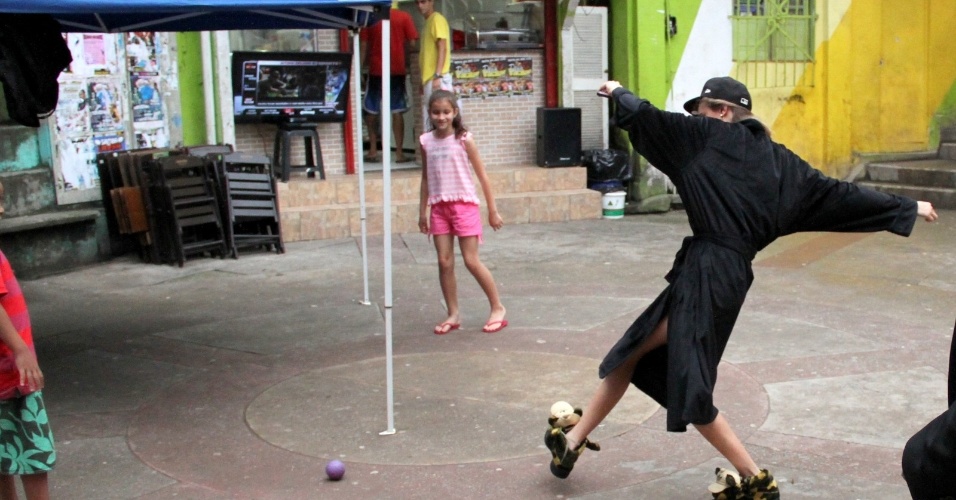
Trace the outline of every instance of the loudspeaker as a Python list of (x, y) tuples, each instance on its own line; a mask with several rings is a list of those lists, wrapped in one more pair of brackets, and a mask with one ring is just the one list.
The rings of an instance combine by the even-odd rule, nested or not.
[(548, 108), (538, 107), (537, 112), (537, 164), (542, 167), (550, 167), (580, 165), (582, 153), (581, 124), (581, 108)]

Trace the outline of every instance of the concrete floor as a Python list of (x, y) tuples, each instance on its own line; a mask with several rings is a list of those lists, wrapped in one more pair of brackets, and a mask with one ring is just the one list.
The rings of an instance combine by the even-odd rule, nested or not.
[[(291, 243), (283, 256), (249, 249), (236, 260), (193, 258), (183, 268), (142, 264), (131, 257), (65, 274), (22, 283), (31, 311), (40, 359), (49, 386), (44, 390), (60, 460), (51, 480), (53, 497), (62, 499), (535, 498), (707, 498), (714, 467), (729, 465), (692, 429), (683, 434), (665, 433), (664, 411), (634, 388), (592, 437), (604, 450), (585, 454), (566, 481), (552, 477), (542, 440), (551, 403), (561, 399), (583, 407), (597, 383), (597, 366), (606, 351), (665, 284), (663, 279), (688, 228), (683, 212), (620, 219), (508, 226), (487, 236), (480, 254), (499, 284), (511, 325), (497, 335), (481, 333), (488, 302), (459, 259), (458, 278), (463, 328), (443, 337), (430, 333), (443, 314), (434, 249), (422, 234), (393, 236), (394, 435), (379, 435), (388, 428), (382, 237), (369, 238), (370, 305), (364, 305), (360, 242), (352, 239)], [(716, 400), (761, 466), (773, 470), (785, 498), (908, 499), (900, 471), (901, 450), (908, 437), (945, 409), (947, 366), (956, 294), (956, 212), (943, 212), (938, 223), (919, 222), (910, 239), (886, 234), (801, 234), (782, 239), (758, 255), (754, 267), (756, 279), (721, 365)], [(330, 459), (344, 460), (348, 471), (342, 482), (327, 481), (323, 469)]]

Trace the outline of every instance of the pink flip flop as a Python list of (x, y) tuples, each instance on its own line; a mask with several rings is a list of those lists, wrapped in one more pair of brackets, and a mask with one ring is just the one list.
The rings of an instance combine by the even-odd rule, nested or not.
[(500, 331), (508, 326), (508, 320), (502, 319), (503, 320), (489, 322), (485, 324), (482, 330), (486, 333), (495, 333)]
[(434, 332), (437, 335), (443, 335), (460, 328), (460, 323), (443, 322), (435, 327)]

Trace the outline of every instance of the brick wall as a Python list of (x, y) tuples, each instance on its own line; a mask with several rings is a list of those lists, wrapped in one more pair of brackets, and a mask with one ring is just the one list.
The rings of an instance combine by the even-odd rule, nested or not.
[[(453, 54), (453, 59), (464, 58), (511, 56), (531, 57), (533, 66), (533, 75), (534, 94), (524, 95), (487, 97), (483, 99), (461, 99), (463, 124), (474, 134), (483, 161), (487, 166), (502, 165), (533, 164), (536, 159), (536, 109), (545, 104), (543, 52), (539, 50), (518, 52), (498, 52), (480, 51)], [(420, 78), (412, 78), (412, 88), (409, 93), (414, 97), (415, 107), (421, 109), (420, 93), (421, 89)], [(415, 121), (415, 132), (421, 133), (423, 117), (419, 111)], [(418, 76), (417, 54), (412, 59), (412, 74)]]
[[(474, 52), (453, 54), (453, 58), (512, 56), (532, 57), (534, 93), (529, 95), (488, 97), (483, 99), (462, 99), (464, 123), (474, 135), (484, 162), (487, 166), (529, 164), (535, 163), (536, 109), (544, 105), (544, 68), (542, 50), (515, 52)], [(326, 174), (342, 174), (346, 173), (344, 136), (346, 124), (317, 124), (322, 149), (322, 153)], [(272, 156), (276, 126), (269, 124), (236, 124), (236, 150)], [(317, 42), (320, 51), (339, 51), (337, 31), (321, 30)], [(419, 78), (412, 76), (409, 94), (413, 109), (421, 109)], [(304, 140), (295, 138), (291, 163), (298, 165), (304, 164)], [(420, 110), (415, 117), (415, 137), (422, 132), (422, 118)], [(419, 75), (416, 53), (411, 57), (412, 75)]]

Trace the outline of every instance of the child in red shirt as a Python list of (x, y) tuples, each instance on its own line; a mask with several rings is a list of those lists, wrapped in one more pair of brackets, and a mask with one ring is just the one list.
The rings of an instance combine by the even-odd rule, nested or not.
[[(28, 499), (45, 499), (49, 497), (48, 472), (53, 469), (56, 458), (53, 439), (41, 392), (44, 385), (44, 380), (34, 351), (31, 326), (27, 306), (18, 282), (5, 255), (0, 250), (0, 334), (0, 498), (18, 498), (14, 478), (20, 476), (24, 491)], [(3, 215), (3, 187), (0, 183), (0, 216)]]

